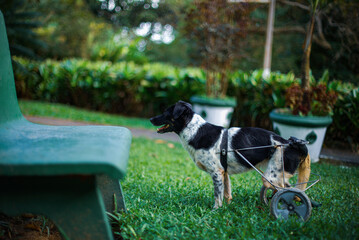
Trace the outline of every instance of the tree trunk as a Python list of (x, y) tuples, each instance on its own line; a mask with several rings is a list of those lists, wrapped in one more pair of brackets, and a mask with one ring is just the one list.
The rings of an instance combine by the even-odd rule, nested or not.
[(214, 96), (213, 95), (213, 87), (214, 81), (213, 77), (213, 72), (209, 70), (207, 70), (206, 77), (206, 95), (210, 97)]
[(267, 27), (266, 34), (265, 51), (264, 55), (263, 72), (262, 77), (267, 78), (270, 74), (271, 68), (272, 50), (273, 32), (275, 16), (275, 5), (276, 1), (272, 0), (269, 7), (268, 14)]
[(302, 59), (301, 72), (301, 85), (303, 89), (308, 90), (310, 87), (310, 59), (311, 49), (315, 19), (315, 13), (313, 10), (312, 14), (309, 27), (306, 33), (306, 35), (304, 43), (304, 50)]
[(221, 86), (220, 97), (224, 98), (226, 95), (228, 87), (228, 80), (227, 73), (224, 71), (222, 71), (221, 74)]

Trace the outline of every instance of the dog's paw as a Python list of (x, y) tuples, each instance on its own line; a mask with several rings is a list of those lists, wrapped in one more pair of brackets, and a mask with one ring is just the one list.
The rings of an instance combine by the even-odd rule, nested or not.
[(228, 197), (230, 198), (226, 198), (227, 205), (228, 203), (229, 205), (232, 201), (232, 197)]
[(220, 202), (216, 201), (214, 205), (213, 210), (217, 209), (221, 207), (222, 207), (222, 202)]

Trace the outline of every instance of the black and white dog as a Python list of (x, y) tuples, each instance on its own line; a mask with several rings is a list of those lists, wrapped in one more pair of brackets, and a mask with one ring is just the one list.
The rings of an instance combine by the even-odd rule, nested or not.
[[(227, 160), (227, 171), (225, 171), (220, 160), (220, 147), (225, 129), (207, 122), (199, 115), (194, 112), (190, 104), (182, 101), (180, 101), (165, 110), (163, 114), (157, 116), (150, 119), (151, 123), (156, 126), (163, 126), (156, 130), (159, 133), (174, 132), (178, 134), (184, 147), (189, 153), (192, 159), (200, 169), (210, 174), (214, 184), (215, 208), (221, 207), (224, 197), (230, 202), (232, 198), (229, 175), (234, 174), (242, 173), (253, 168), (234, 151), (228, 151)], [(268, 180), (277, 186), (283, 187), (283, 177), (281, 155), (283, 151), (285, 185), (289, 185), (288, 181), (293, 175), (298, 167), (298, 183), (305, 183), (298, 186), (302, 190), (306, 188), (305, 182), (308, 181), (310, 173), (310, 158), (305, 144), (294, 142), (287, 140), (272, 132), (263, 129), (247, 127), (241, 128), (233, 127), (228, 130), (228, 150), (247, 148), (259, 146), (288, 144), (282, 152), (280, 148), (266, 148), (247, 150), (240, 153), (253, 165), (257, 166), (264, 163), (267, 167), (264, 174)], [(271, 184), (262, 178), (264, 186), (271, 188)]]

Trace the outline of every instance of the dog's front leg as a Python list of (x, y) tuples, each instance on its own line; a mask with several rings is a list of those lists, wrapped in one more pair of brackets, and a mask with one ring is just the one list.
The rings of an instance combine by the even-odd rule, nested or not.
[(222, 172), (216, 171), (217, 172), (213, 172), (211, 175), (213, 181), (214, 187), (214, 192), (215, 202), (214, 209), (218, 209), (217, 208), (222, 206), (224, 191), (224, 177)]

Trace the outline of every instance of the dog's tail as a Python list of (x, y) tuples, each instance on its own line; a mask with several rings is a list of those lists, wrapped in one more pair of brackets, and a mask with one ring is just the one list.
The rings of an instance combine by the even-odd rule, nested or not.
[(298, 173), (297, 188), (303, 191), (306, 187), (309, 180), (311, 169), (310, 164), (311, 166), (311, 162), (309, 152), (306, 157), (302, 159), (299, 165), (298, 169)]

